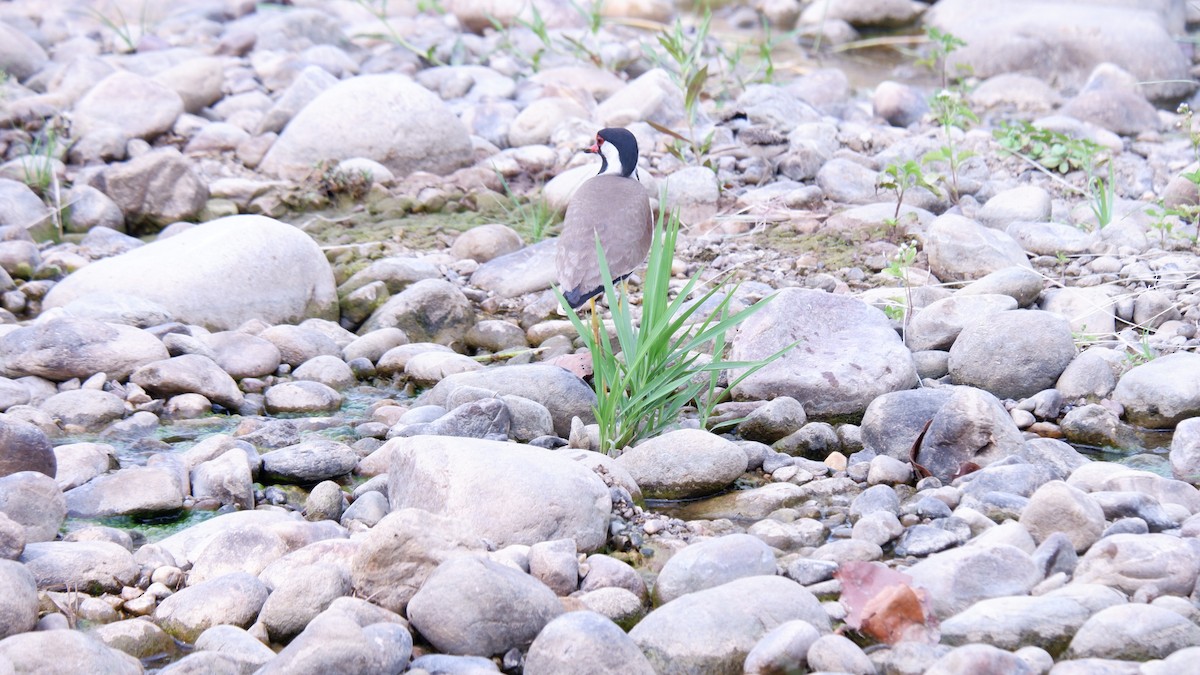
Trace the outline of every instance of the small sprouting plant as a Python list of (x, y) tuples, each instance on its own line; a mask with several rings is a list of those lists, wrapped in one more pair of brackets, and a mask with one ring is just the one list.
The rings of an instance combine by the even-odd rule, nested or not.
[(55, 178), (54, 160), (57, 159), (59, 148), (58, 134), (56, 128), (48, 125), (34, 140), (28, 149), (28, 158), (23, 165), (23, 177), (26, 184), (41, 196), (46, 197)]
[(894, 227), (899, 225), (900, 213), (905, 195), (910, 188), (919, 187), (926, 189), (936, 195), (940, 194), (939, 189), (932, 183), (937, 179), (937, 175), (926, 175), (917, 161), (909, 160), (903, 163), (897, 162), (890, 163), (877, 178), (876, 189), (892, 192), (896, 198), (896, 207), (890, 224)]
[[(950, 33), (942, 31), (934, 26), (925, 26), (925, 34), (931, 45), (929, 51), (926, 56), (916, 61), (916, 65), (928, 67), (931, 71), (940, 73), (941, 79), (941, 85), (944, 90), (950, 85), (950, 78), (947, 63), (947, 56), (961, 47), (966, 46), (966, 42)], [(967, 66), (959, 65), (960, 71), (965, 70)]]
[(603, 24), (604, 18), (602, 12), (604, 4), (604, 0), (591, 0), (584, 6), (574, 0), (569, 0), (572, 7), (585, 21), (589, 33), (594, 36), (598, 34)]
[(1161, 247), (1165, 249), (1167, 245), (1167, 241), (1174, 236), (1174, 229), (1177, 224), (1182, 223), (1190, 224), (1195, 228), (1200, 228), (1200, 205), (1181, 204), (1171, 207), (1166, 207), (1160, 198), (1156, 207), (1147, 208), (1146, 212), (1153, 220), (1149, 226), (1159, 231)]
[(888, 267), (883, 270), (885, 274), (895, 277), (903, 283), (905, 291), (905, 306), (899, 309), (892, 305), (885, 307), (885, 314), (896, 320), (903, 319), (902, 329), (904, 340), (906, 337), (913, 305), (911, 281), (909, 271), (916, 260), (917, 252), (917, 243), (913, 241), (903, 243), (889, 263)]
[(1009, 122), (1003, 123), (993, 131), (993, 135), (999, 145), (1010, 154), (1021, 156), (1050, 171), (1065, 174), (1073, 170), (1085, 169), (1089, 166), (1095, 166), (1102, 149), (1098, 144), (1086, 139), (1075, 139), (1061, 133), (1035, 126), (1026, 120), (1017, 123)]
[(972, 151), (960, 149), (954, 139), (953, 129), (965, 130), (971, 123), (978, 123), (978, 118), (965, 102), (960, 92), (943, 89), (936, 93), (931, 101), (931, 109), (935, 120), (942, 127), (945, 143), (942, 147), (926, 154), (922, 159), (922, 164), (946, 164), (948, 168), (948, 177), (947, 186), (951, 200), (957, 203), (960, 196), (958, 173), (963, 162), (975, 155)]
[(682, 161), (687, 161), (686, 151), (690, 151), (692, 161), (712, 167), (709, 155), (713, 137), (712, 131), (702, 139), (697, 138), (695, 127), (698, 116), (700, 100), (709, 77), (708, 64), (704, 62), (703, 55), (711, 24), (711, 12), (707, 10), (694, 33), (689, 37), (678, 18), (671, 29), (664, 29), (657, 37), (657, 41), (670, 58), (669, 64), (649, 45), (643, 45), (644, 50), (651, 61), (665, 68), (684, 93), (684, 107), (688, 133), (682, 134), (654, 122), (649, 122), (655, 129), (672, 137), (675, 141), (667, 148)]
[[(719, 373), (733, 368), (746, 369), (730, 383), (726, 391), (785, 353), (793, 344), (764, 359), (750, 362), (725, 361), (726, 334), (770, 302), (772, 295), (738, 312), (730, 312), (735, 289), (728, 287), (728, 274), (691, 303), (687, 297), (701, 285), (700, 272), (694, 274), (672, 299), (668, 291), (679, 223), (677, 214), (669, 214), (659, 211), (643, 287), (641, 322), (632, 317), (629, 301), (619, 297), (598, 239), (596, 250), (616, 334), (617, 349), (594, 318), (590, 329), (556, 289), (559, 301), (591, 354), (597, 402), (594, 411), (600, 431), (600, 450), (612, 455), (639, 439), (657, 435), (674, 423), (688, 406), (695, 406), (702, 425), (707, 426), (708, 418), (725, 393), (718, 390)], [(714, 310), (702, 319), (697, 313), (720, 293), (724, 293)], [(706, 364), (702, 352), (708, 351), (712, 358)]]
[[(723, 68), (723, 74), (719, 80), (723, 83), (736, 82), (737, 90), (744, 90), (748, 83), (773, 83), (776, 69), (774, 61), (774, 51), (782, 41), (787, 40), (789, 35), (775, 36), (768, 20), (763, 16), (762, 21), (763, 38), (754, 45), (753, 50), (757, 59), (750, 67), (744, 67), (747, 53), (751, 51), (746, 44), (739, 42), (730, 48), (720, 42), (716, 45), (716, 53)], [(731, 98), (735, 95), (728, 90), (721, 93)]]
[(1197, 132), (1194, 127), (1194, 112), (1187, 103), (1181, 103), (1177, 109), (1177, 114), (1181, 115), (1182, 119), (1179, 124), (1186, 132), (1189, 139), (1195, 161), (1200, 161), (1200, 132)]
[(1129, 350), (1125, 357), (1125, 361), (1132, 367), (1148, 363), (1158, 356), (1151, 347), (1149, 343), (1147, 335), (1143, 334), (1138, 344), (1129, 346)]
[(537, 242), (545, 238), (553, 227), (561, 220), (561, 214), (541, 198), (523, 199), (513, 191), (505, 178), (497, 172), (507, 200), (500, 202), (500, 206), (504, 213), (504, 221), (511, 226), (528, 242)]
[(61, 121), (56, 118), (46, 124), (29, 145), (22, 163), (23, 182), (33, 190), (50, 207), (50, 214), (57, 237), (60, 241), (64, 232), (64, 206), (61, 199), (61, 187), (56, 170), (56, 165), (61, 149), (59, 132)]
[[(435, 56), (436, 44), (422, 50), (397, 32), (393, 27), (389, 19), (388, 4), (389, 0), (353, 0), (360, 6), (377, 19), (387, 32), (381, 33), (366, 34), (367, 37), (389, 41), (412, 53), (433, 65), (447, 65)], [(438, 0), (420, 0), (417, 4), (418, 11), (438, 14), (445, 13)]]
[(1078, 348), (1083, 349), (1090, 346), (1101, 344), (1102, 340), (1100, 335), (1086, 332), (1087, 326), (1085, 325), (1082, 330), (1072, 331), (1072, 337), (1074, 342)]
[(1108, 174), (1107, 179), (1097, 176), (1090, 176), (1088, 182), (1088, 189), (1091, 200), (1090, 206), (1093, 214), (1096, 218), (1098, 228), (1102, 229), (1111, 223), (1113, 219), (1116, 198), (1115, 193), (1113, 167), (1111, 161), (1108, 165)]
[(147, 12), (149, 1), (143, 0), (136, 30), (121, 8), (120, 3), (110, 3), (115, 14), (115, 18), (110, 17), (101, 11), (92, 7), (87, 7), (86, 11), (114, 33), (117, 38), (126, 48), (128, 52), (135, 52), (140, 38), (149, 32), (149, 25)]

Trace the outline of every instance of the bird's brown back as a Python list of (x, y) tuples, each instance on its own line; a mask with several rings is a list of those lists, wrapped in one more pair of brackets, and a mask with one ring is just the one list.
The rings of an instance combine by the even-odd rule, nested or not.
[(598, 233), (613, 278), (624, 277), (638, 268), (645, 260), (651, 244), (653, 218), (646, 190), (636, 179), (612, 175), (599, 175), (588, 180), (579, 187), (570, 200), (557, 246), (556, 265), (559, 284), (566, 291), (589, 291), (603, 285), (595, 252), (595, 237)]

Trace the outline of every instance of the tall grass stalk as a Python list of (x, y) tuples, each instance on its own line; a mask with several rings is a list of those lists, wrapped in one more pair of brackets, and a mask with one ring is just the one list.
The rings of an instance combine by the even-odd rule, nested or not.
[[(730, 369), (747, 369), (729, 384), (730, 388), (783, 354), (787, 348), (759, 361), (727, 361), (724, 357), (727, 333), (767, 304), (771, 296), (739, 311), (730, 311), (735, 288), (729, 288), (727, 274), (691, 303), (688, 298), (701, 282), (697, 272), (672, 299), (668, 289), (679, 224), (677, 214), (660, 213), (656, 222), (643, 290), (641, 324), (635, 322), (627, 299), (619, 296), (611, 277), (602, 248), (597, 239), (597, 253), (616, 336), (616, 348), (605, 330), (593, 333), (556, 288), (559, 301), (592, 355), (593, 385), (597, 398), (595, 413), (600, 431), (600, 450), (613, 455), (639, 439), (655, 436), (676, 422), (685, 409), (694, 404), (703, 424), (724, 393), (718, 390), (720, 372)], [(712, 312), (702, 318), (696, 313), (721, 291), (726, 291)], [(711, 352), (711, 361), (703, 352)]]

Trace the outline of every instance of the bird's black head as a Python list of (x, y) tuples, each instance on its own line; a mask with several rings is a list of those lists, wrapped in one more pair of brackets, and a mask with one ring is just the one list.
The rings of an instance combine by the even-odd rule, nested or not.
[(623, 128), (604, 128), (597, 133), (596, 142), (588, 151), (599, 154), (602, 159), (600, 174), (609, 173), (609, 162), (611, 155), (611, 150), (615, 149), (618, 162), (620, 175), (628, 177), (634, 174), (638, 158), (638, 148), (636, 138), (631, 132)]

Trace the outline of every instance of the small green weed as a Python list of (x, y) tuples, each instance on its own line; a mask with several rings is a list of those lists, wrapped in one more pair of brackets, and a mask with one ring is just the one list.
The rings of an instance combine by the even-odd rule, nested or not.
[[(926, 26), (924, 31), (931, 46), (928, 53), (925, 57), (916, 60), (915, 65), (924, 66), (930, 70), (940, 74), (942, 89), (948, 88), (950, 84), (950, 76), (948, 69), (946, 57), (959, 48), (966, 46), (966, 42), (950, 33), (942, 31), (934, 26)], [(958, 78), (969, 74), (969, 67), (960, 64)]]
[(128, 52), (135, 52), (140, 38), (150, 32), (147, 10), (148, 10), (149, 0), (143, 0), (136, 28), (131, 23), (129, 19), (124, 13), (119, 3), (110, 3), (109, 5), (115, 13), (115, 18), (109, 16), (103, 12), (93, 7), (87, 7), (86, 11), (114, 33), (117, 39), (124, 45)]
[(909, 241), (902, 245), (884, 270), (885, 274), (895, 277), (903, 283), (905, 291), (905, 303), (904, 307), (889, 305), (885, 308), (885, 312), (890, 318), (903, 320), (902, 329), (904, 340), (906, 338), (913, 306), (911, 281), (909, 275), (909, 271), (916, 260), (917, 252), (917, 245), (915, 241)]
[(1089, 177), (1088, 188), (1091, 200), (1090, 206), (1093, 214), (1096, 218), (1098, 228), (1101, 229), (1112, 223), (1116, 199), (1114, 183), (1113, 166), (1111, 161), (1108, 165), (1108, 174), (1107, 179), (1096, 176)]
[(497, 176), (501, 182), (506, 199), (500, 203), (504, 221), (512, 227), (529, 243), (540, 241), (546, 238), (552, 228), (561, 221), (562, 215), (541, 198), (525, 199), (514, 193), (505, 178), (497, 172)]
[(672, 27), (659, 33), (656, 40), (670, 58), (669, 62), (649, 45), (643, 45), (644, 51), (651, 62), (665, 69), (684, 92), (684, 106), (688, 132), (683, 134), (651, 121), (651, 126), (675, 139), (668, 149), (683, 162), (689, 162), (687, 154), (691, 155), (690, 161), (713, 168), (713, 161), (708, 155), (711, 148), (713, 133), (709, 133), (703, 138), (697, 138), (695, 126), (698, 118), (700, 100), (709, 77), (709, 68), (703, 56), (711, 25), (711, 12), (706, 10), (700, 23), (692, 35), (688, 35), (681, 22), (678, 18)]
[[(369, 37), (389, 41), (405, 49), (435, 66), (447, 65), (435, 56), (436, 45), (431, 45), (425, 49), (421, 49), (396, 31), (389, 20), (388, 0), (354, 0), (354, 2), (375, 17), (385, 29), (387, 33), (374, 33), (365, 35)], [(445, 13), (438, 0), (420, 0), (417, 4), (418, 11), (438, 14)]]
[(1158, 357), (1149, 344), (1147, 335), (1143, 334), (1139, 343), (1134, 346), (1130, 346), (1125, 358), (1126, 363), (1133, 367), (1147, 363)]
[(37, 193), (40, 198), (51, 208), (50, 212), (55, 234), (60, 242), (64, 233), (64, 212), (66, 207), (62, 204), (61, 187), (56, 170), (59, 155), (62, 150), (60, 130), (63, 123), (61, 119), (55, 118), (46, 123), (42, 130), (35, 135), (33, 141), (29, 146), (22, 167), (24, 183)]
[(945, 143), (942, 147), (926, 154), (922, 159), (922, 164), (928, 165), (945, 164), (948, 168), (948, 181), (944, 178), (951, 200), (957, 203), (960, 197), (958, 174), (963, 162), (974, 156), (974, 152), (961, 149), (956, 145), (953, 129), (965, 130), (971, 123), (978, 123), (978, 118), (965, 102), (961, 92), (944, 89), (937, 92), (931, 100), (931, 109), (935, 120), (942, 127)]
[(896, 196), (896, 206), (893, 217), (888, 224), (894, 228), (899, 226), (900, 213), (905, 195), (910, 188), (919, 187), (928, 190), (935, 195), (940, 195), (940, 191), (933, 183), (937, 175), (927, 176), (916, 161), (909, 160), (903, 163), (897, 162), (890, 163), (877, 178), (876, 189), (890, 191)]

